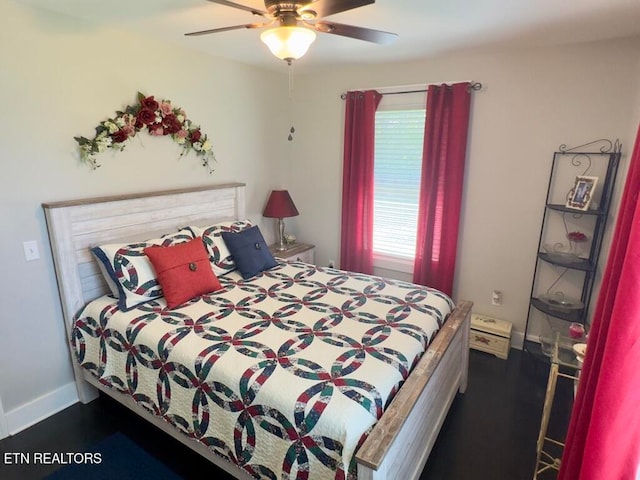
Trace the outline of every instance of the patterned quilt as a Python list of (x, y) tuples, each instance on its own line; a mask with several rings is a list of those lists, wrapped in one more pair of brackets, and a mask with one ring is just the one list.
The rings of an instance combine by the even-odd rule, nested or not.
[(173, 310), (167, 310), (164, 298), (145, 303), (125, 313), (119, 310), (115, 299), (106, 295), (91, 302), (77, 314), (71, 341), (78, 363), (105, 385), (133, 398), (138, 404), (257, 478), (335, 479), (352, 478), (355, 474), (354, 454), (453, 308), (451, 300), (439, 291), (407, 283), (294, 262), (284, 263), (249, 280), (243, 280), (236, 271), (220, 278), (223, 290), (193, 300)]

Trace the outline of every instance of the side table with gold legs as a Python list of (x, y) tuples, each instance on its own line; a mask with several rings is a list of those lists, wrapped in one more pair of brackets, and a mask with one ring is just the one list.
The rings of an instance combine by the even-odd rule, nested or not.
[[(546, 436), (557, 385), (558, 377), (566, 378), (578, 382), (582, 365), (577, 359), (572, 346), (583, 341), (562, 336), (559, 332), (555, 332), (552, 347), (550, 368), (544, 404), (540, 429), (537, 442), (537, 456), (533, 480), (538, 480), (538, 475), (550, 470), (558, 471), (560, 467), (560, 458), (554, 456), (545, 449), (545, 445), (551, 444), (563, 448), (566, 444)], [(566, 370), (572, 370), (573, 374), (561, 372), (561, 366)]]

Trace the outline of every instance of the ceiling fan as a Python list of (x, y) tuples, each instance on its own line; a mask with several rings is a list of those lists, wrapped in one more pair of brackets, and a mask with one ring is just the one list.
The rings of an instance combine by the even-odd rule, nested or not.
[(262, 23), (251, 23), (186, 33), (187, 36), (196, 36), (240, 29), (254, 29), (275, 26), (261, 34), (261, 39), (269, 48), (274, 55), (290, 64), (294, 60), (303, 56), (315, 38), (315, 31), (343, 36), (380, 44), (389, 44), (397, 38), (397, 34), (323, 20), (324, 17), (350, 10), (375, 3), (375, 0), (291, 0), (287, 1), (271, 0), (264, 0), (265, 11), (226, 0), (207, 0), (215, 3), (247, 11), (256, 16), (263, 17), (266, 21)]

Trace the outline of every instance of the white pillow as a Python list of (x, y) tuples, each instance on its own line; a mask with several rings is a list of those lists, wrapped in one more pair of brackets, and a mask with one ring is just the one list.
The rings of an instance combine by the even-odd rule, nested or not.
[(106, 244), (91, 249), (98, 262), (107, 282), (118, 302), (119, 308), (123, 311), (129, 310), (141, 303), (159, 298), (163, 296), (161, 288), (152, 265), (148, 258), (144, 253), (144, 249), (153, 245), (169, 246), (186, 242), (195, 238), (193, 230), (184, 228), (175, 233), (137, 243), (125, 244)]
[(224, 240), (221, 236), (222, 232), (230, 232), (237, 233), (251, 227), (252, 223), (248, 220), (239, 220), (237, 221), (228, 221), (219, 223), (206, 227), (189, 227), (192, 231), (195, 237), (201, 236), (208, 253), (212, 268), (217, 277), (230, 272), (236, 269), (235, 263)]

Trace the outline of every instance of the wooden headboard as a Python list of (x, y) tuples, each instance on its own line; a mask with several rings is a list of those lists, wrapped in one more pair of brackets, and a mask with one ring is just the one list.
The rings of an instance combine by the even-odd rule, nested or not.
[(107, 243), (140, 241), (168, 233), (189, 225), (205, 226), (222, 221), (245, 218), (244, 184), (235, 183), (204, 187), (50, 203), (43, 203), (67, 334), (74, 314), (88, 302), (108, 292), (108, 287), (90, 250), (94, 246)]

